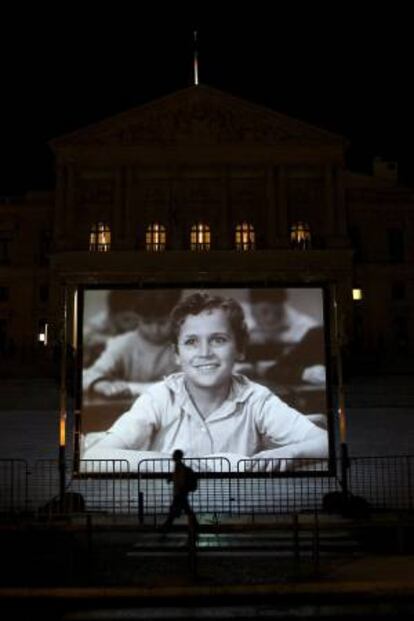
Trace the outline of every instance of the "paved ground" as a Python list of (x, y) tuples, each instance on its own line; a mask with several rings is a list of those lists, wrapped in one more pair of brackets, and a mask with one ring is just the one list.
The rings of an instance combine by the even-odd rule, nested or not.
[[(262, 545), (259, 552), (251, 548), (234, 550), (215, 550), (211, 536), (200, 539), (200, 553), (195, 574), (189, 560), (185, 534), (174, 534), (165, 542), (158, 542), (158, 534), (116, 533), (94, 534), (92, 544), (84, 534), (51, 532), (1, 534), (3, 566), (0, 588), (1, 605), (6, 612), (23, 606), (28, 619), (32, 617), (33, 602), (38, 601), (43, 621), (50, 618), (82, 619), (135, 618), (225, 618), (229, 617), (250, 618), (269, 616), (273, 618), (313, 617), (336, 618), (346, 609), (351, 616), (383, 618), (408, 618), (414, 613), (414, 557), (412, 547), (398, 555), (398, 528), (383, 533), (385, 543), (393, 537), (397, 545), (375, 550), (353, 548), (352, 537), (350, 547), (340, 553), (320, 555), (317, 564), (311, 552), (302, 555), (299, 564), (280, 542)], [(414, 402), (414, 385), (412, 374), (354, 379), (347, 391), (348, 442), (351, 455), (399, 455), (412, 453), (414, 444), (412, 413)], [(43, 380), (0, 381), (0, 456), (4, 458), (22, 458), (33, 464), (36, 459), (57, 458), (59, 393), (56, 384)], [(51, 600), (59, 602), (59, 606), (49, 614)], [(162, 609), (155, 608), (162, 601)]]
[(84, 515), (27, 520), (21, 517), (13, 522), (4, 520), (0, 525), (0, 539), (4, 559), (9, 560), (0, 567), (1, 585), (11, 587), (15, 586), (38, 587), (46, 586), (65, 587), (143, 587), (179, 586), (196, 584), (214, 587), (240, 584), (251, 585), (310, 581), (317, 579), (345, 581), (351, 578), (361, 582), (379, 579), (414, 581), (414, 573), (403, 573), (414, 565), (410, 554), (414, 554), (413, 519), (403, 518), (390, 514), (355, 520), (334, 515), (319, 515), (316, 522), (314, 514), (299, 514), (295, 523), (291, 516), (257, 516), (254, 522), (246, 517), (216, 516), (200, 515), (200, 528), (195, 557), (191, 554), (185, 517), (181, 518), (170, 533), (164, 535), (155, 530), (150, 519), (142, 526), (133, 518), (92, 517), (89, 523)]
[[(85, 553), (85, 536), (83, 542), (72, 535), (67, 538), (50, 531), (47, 536), (48, 550), (42, 547), (42, 538), (20, 539), (20, 549), (13, 559), (3, 544), (3, 571), (8, 566), (10, 570), (8, 576), (3, 576), (0, 588), (0, 604), (4, 615), (10, 613), (19, 618), (66, 619), (183, 619), (202, 618), (223, 619), (231, 618), (246, 619), (256, 618), (345, 619), (349, 618), (410, 619), (414, 612), (414, 555), (374, 554), (352, 549), (342, 553), (325, 551), (316, 563), (311, 554), (303, 554), (297, 563), (278, 539), (279, 548), (242, 551), (236, 536), (232, 541), (233, 551), (229, 549), (221, 554), (216, 548), (211, 555), (200, 553), (195, 572), (189, 560), (185, 533), (174, 532), (161, 542), (157, 533), (140, 533), (94, 535), (91, 556)], [(200, 546), (215, 548), (201, 535)], [(13, 572), (18, 581), (10, 579)], [(51, 541), (56, 549), (51, 553)], [(28, 559), (28, 544), (31, 553)]]

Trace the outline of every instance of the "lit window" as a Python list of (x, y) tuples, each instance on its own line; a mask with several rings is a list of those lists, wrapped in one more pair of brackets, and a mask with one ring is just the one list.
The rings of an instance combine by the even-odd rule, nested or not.
[(253, 225), (246, 222), (236, 225), (236, 231), (235, 236), (236, 250), (242, 251), (255, 250), (255, 231)]
[(147, 227), (146, 236), (146, 251), (164, 251), (166, 246), (166, 230), (164, 226), (157, 223), (153, 223)]
[(311, 235), (309, 225), (303, 222), (297, 222), (291, 226), (290, 238), (291, 246), (295, 248), (306, 250), (311, 248)]
[(210, 228), (207, 224), (199, 223), (192, 226), (191, 231), (191, 250), (200, 251), (198, 250), (206, 251), (210, 250), (211, 244), (211, 237)]
[(361, 301), (363, 298), (363, 294), (361, 289), (359, 288), (353, 288), (352, 291), (352, 296), (354, 301)]
[(92, 225), (90, 234), (89, 243), (89, 250), (93, 252), (107, 252), (110, 250), (111, 242), (111, 231), (109, 226), (103, 222), (99, 222), (99, 223)]

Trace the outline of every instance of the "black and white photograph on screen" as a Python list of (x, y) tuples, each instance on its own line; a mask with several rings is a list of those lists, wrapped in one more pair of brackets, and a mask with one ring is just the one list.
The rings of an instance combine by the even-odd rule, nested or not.
[(132, 473), (145, 464), (170, 458), (175, 449), (182, 450), (186, 458), (203, 458), (204, 469), (214, 471), (216, 464), (225, 461), (231, 471), (272, 471), (303, 470), (308, 462), (325, 464), (329, 456), (324, 307), (323, 288), (269, 288), (193, 289), (85, 289), (83, 298), (82, 339), (83, 359), (80, 458), (85, 469), (90, 460), (121, 460)]

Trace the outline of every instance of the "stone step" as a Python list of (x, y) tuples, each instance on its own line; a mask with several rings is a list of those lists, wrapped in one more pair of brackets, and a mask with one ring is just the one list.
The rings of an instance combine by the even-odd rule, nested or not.
[[(295, 551), (295, 543), (293, 531), (279, 532), (272, 535), (251, 534), (247, 533), (229, 535), (200, 533), (197, 542), (197, 553), (206, 556), (225, 556), (230, 554), (237, 556), (274, 556), (275, 554), (285, 556), (292, 556)], [(128, 552), (127, 556), (132, 557), (173, 555), (183, 555), (188, 553), (188, 534), (171, 532), (165, 535), (154, 533), (147, 533), (141, 536), (139, 541), (133, 545), (133, 549)], [(330, 556), (340, 554), (354, 555), (360, 553), (360, 544), (348, 533), (344, 532), (340, 534), (326, 533), (320, 532), (318, 539), (318, 550), (320, 555)], [(313, 532), (299, 532), (297, 541), (299, 554), (307, 556), (314, 554), (315, 546), (315, 540)]]

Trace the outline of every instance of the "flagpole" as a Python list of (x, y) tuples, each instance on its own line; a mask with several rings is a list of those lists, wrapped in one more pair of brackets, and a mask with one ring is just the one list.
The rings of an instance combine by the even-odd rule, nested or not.
[(197, 44), (198, 34), (195, 30), (193, 34), (194, 38), (194, 46), (193, 63), (194, 85), (199, 85), (198, 61), (198, 53)]

